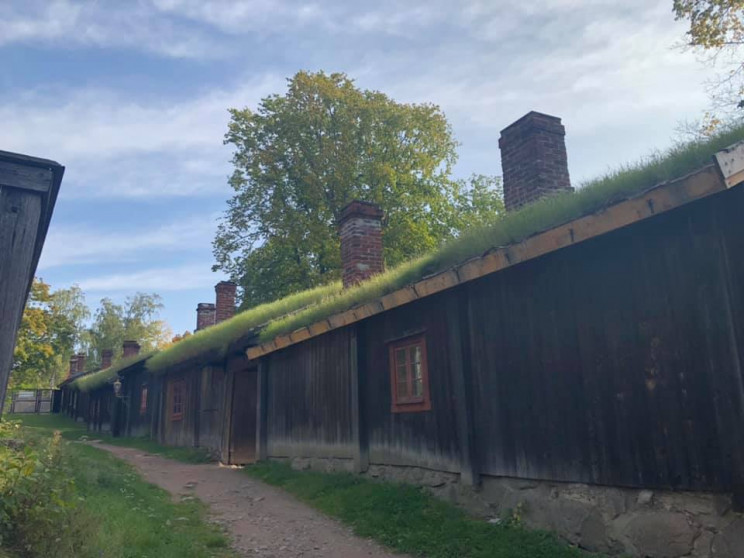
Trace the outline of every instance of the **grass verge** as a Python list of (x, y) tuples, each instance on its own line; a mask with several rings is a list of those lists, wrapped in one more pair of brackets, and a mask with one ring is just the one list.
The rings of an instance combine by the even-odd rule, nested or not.
[[(205, 522), (205, 507), (196, 500), (174, 503), (167, 492), (143, 480), (132, 467), (104, 451), (91, 446), (68, 441), (63, 444), (63, 466), (58, 473), (70, 475), (74, 481), (77, 512), (85, 516), (88, 523), (87, 538), (70, 557), (125, 558), (145, 557), (162, 558), (181, 558), (232, 557), (236, 555), (229, 549), (228, 539), (218, 528)], [(76, 435), (81, 429), (61, 421), (26, 420), (22, 430), (31, 445), (33, 440), (51, 436), (60, 421), (66, 438)], [(50, 417), (23, 417), (27, 419), (45, 419)], [(65, 553), (58, 553), (59, 558), (69, 558)]]
[(332, 474), (293, 470), (287, 465), (276, 463), (261, 463), (244, 468), (246, 473), (267, 483), (281, 488), (303, 501), (350, 526), (357, 535), (373, 539), (394, 550), (414, 556), (425, 556), (431, 558), (574, 558), (589, 555), (569, 546), (550, 533), (524, 529), (517, 519), (494, 525), (472, 518), (458, 508), (440, 500), (415, 486), (374, 481), (350, 474)]
[(100, 440), (107, 444), (124, 447), (132, 447), (149, 453), (161, 455), (168, 458), (187, 463), (205, 463), (211, 460), (207, 451), (201, 448), (175, 447), (162, 445), (148, 438), (116, 437), (103, 433), (88, 432), (83, 423), (78, 423), (66, 416), (54, 414), (46, 415), (7, 415), (7, 419), (20, 421), (22, 425), (30, 430), (49, 431), (58, 430), (65, 440), (78, 440), (82, 438), (93, 440)]

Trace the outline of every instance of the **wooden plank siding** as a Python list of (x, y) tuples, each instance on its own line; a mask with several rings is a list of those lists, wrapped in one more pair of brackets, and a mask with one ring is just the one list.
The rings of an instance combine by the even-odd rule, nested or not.
[[(371, 317), (365, 321), (359, 335), (363, 351), (361, 362), (365, 369), (363, 395), (367, 414), (365, 418), (370, 464), (410, 465), (455, 472), (460, 471), (460, 457), (450, 356), (449, 327), (445, 313), (445, 302), (450, 293), (441, 293)], [(390, 342), (424, 331), (426, 337), (429, 383), (432, 411), (392, 413), (388, 346)]]
[[(737, 188), (480, 278), (278, 350), (260, 358), (266, 369), (267, 397), (266, 439), (267, 457), (353, 457), (359, 463), (401, 465), (464, 473), (473, 482), (483, 475), (635, 487), (725, 491), (742, 482), (744, 467), (744, 393), (740, 354), (744, 345), (744, 188)], [(422, 332), (426, 335), (431, 411), (392, 413), (388, 346), (391, 341)]]
[(351, 411), (351, 389), (349, 373), (350, 343), (350, 329), (341, 329), (296, 345), (289, 350), (276, 352), (269, 358), (266, 392), (267, 457), (284, 457), (288, 456), (353, 458)]
[[(577, 246), (468, 284), (475, 400), (476, 440), (483, 474), (624, 486), (714, 490), (731, 487), (735, 464), (744, 448), (735, 444), (737, 425), (743, 422), (741, 377), (730, 356), (737, 350), (725, 318), (729, 304), (724, 295), (727, 278), (721, 265), (723, 253), (717, 214), (731, 202), (744, 209), (741, 191), (734, 190)], [(731, 226), (724, 236), (742, 235)]]

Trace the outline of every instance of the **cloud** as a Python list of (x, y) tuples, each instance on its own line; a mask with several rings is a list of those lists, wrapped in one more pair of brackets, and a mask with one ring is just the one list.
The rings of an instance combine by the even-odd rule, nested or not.
[(153, 268), (127, 273), (116, 273), (83, 279), (79, 283), (80, 288), (87, 293), (104, 293), (108, 294), (142, 292), (171, 292), (207, 288), (212, 286), (223, 277), (218, 274), (212, 272), (208, 266), (201, 263), (190, 263), (172, 267)]
[[(98, 228), (63, 225), (55, 226), (46, 241), (39, 266), (39, 270), (47, 270), (54, 267), (94, 263), (102, 265), (113, 262), (117, 265), (127, 262), (137, 262), (157, 254), (162, 258), (175, 253), (192, 252), (202, 249), (208, 253), (210, 241), (214, 236), (218, 214), (198, 215), (191, 218), (159, 226), (152, 229), (116, 232)], [(209, 263), (205, 262), (202, 267), (209, 268)]]

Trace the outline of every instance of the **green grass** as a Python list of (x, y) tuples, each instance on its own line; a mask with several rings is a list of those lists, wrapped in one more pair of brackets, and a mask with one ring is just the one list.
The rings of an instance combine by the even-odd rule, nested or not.
[(495, 525), (471, 518), (463, 511), (430, 495), (422, 489), (408, 485), (373, 481), (349, 474), (332, 474), (293, 470), (287, 465), (276, 463), (262, 463), (247, 467), (243, 470), (251, 476), (283, 489), (328, 515), (337, 518), (351, 527), (357, 535), (373, 539), (394, 550), (412, 555), (433, 558), (576, 558), (588, 555), (569, 546), (550, 533), (528, 530), (512, 522)]
[(207, 451), (202, 448), (164, 446), (151, 439), (143, 437), (113, 437), (104, 433), (89, 432), (83, 423), (79, 423), (66, 416), (56, 414), (40, 415), (11, 414), (3, 416), (9, 420), (16, 420), (21, 422), (23, 426), (29, 429), (49, 432), (55, 430), (59, 430), (65, 440), (80, 440), (81, 438), (89, 440), (99, 440), (104, 443), (122, 447), (130, 447), (139, 449), (145, 452), (155, 454), (186, 463), (205, 463), (211, 460)]
[[(205, 522), (205, 507), (196, 500), (174, 503), (167, 492), (143, 480), (132, 467), (102, 450), (81, 443), (67, 442), (63, 451), (66, 468), (72, 473), (76, 488), (80, 513), (85, 514), (93, 524), (89, 530), (89, 537), (84, 546), (86, 551), (75, 555), (105, 558), (137, 558), (142, 557), (165, 558), (191, 558), (236, 556), (229, 548), (228, 539), (217, 527)], [(25, 424), (37, 423), (35, 427), (23, 426), (33, 436), (50, 436), (57, 424), (52, 421), (42, 421), (24, 420)], [(76, 429), (63, 424), (66, 435), (74, 434)]]
[(636, 196), (659, 184), (682, 176), (711, 163), (714, 153), (744, 139), (744, 126), (737, 126), (723, 131), (706, 141), (698, 141), (676, 146), (664, 153), (657, 153), (636, 164), (629, 165), (582, 185), (575, 193), (553, 196), (506, 215), (491, 225), (470, 229), (436, 251), (390, 270), (354, 288), (345, 290), (337, 283), (294, 294), (282, 299), (242, 312), (230, 320), (204, 330), (154, 355), (146, 364), (151, 372), (161, 372), (178, 363), (215, 350), (217, 358), (223, 356), (229, 345), (255, 329), (261, 342), (266, 342), (281, 334), (290, 332), (356, 306), (372, 301), (426, 276), (439, 272), (496, 248), (516, 243), (533, 235), (594, 212), (623, 200)]
[(237, 341), (241, 336), (279, 316), (290, 314), (303, 308), (317, 304), (341, 290), (341, 283), (335, 282), (330, 284), (294, 294), (274, 302), (261, 305), (240, 313), (231, 319), (200, 331), (176, 343), (167, 349), (152, 356), (147, 363), (148, 370), (155, 373), (162, 371), (172, 366), (211, 351), (216, 351), (218, 357), (222, 357), (231, 343)]
[(97, 388), (114, 380), (119, 372), (130, 366), (148, 359), (152, 354), (152, 352), (148, 352), (117, 361), (108, 368), (87, 374), (72, 381), (70, 385), (81, 391), (86, 392)]

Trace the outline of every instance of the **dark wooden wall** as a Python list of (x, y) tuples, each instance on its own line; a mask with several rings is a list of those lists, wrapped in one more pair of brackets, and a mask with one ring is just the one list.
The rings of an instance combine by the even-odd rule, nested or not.
[(226, 372), (223, 366), (212, 365), (202, 367), (200, 377), (200, 391), (199, 446), (206, 448), (215, 453), (219, 452), (221, 448), (223, 435), (225, 386)]
[[(160, 441), (167, 445), (191, 447), (198, 446), (199, 435), (198, 431), (199, 409), (199, 398), (201, 367), (195, 367), (194, 369), (183, 372), (166, 374), (163, 379), (163, 392), (161, 410), (162, 418), (160, 434)], [(172, 391), (171, 387), (173, 383), (184, 379), (186, 387), (186, 393), (183, 416), (180, 420), (172, 420), (171, 416), (172, 402)]]
[[(152, 379), (145, 369), (143, 363), (123, 373), (122, 388), (125, 398), (122, 405), (121, 424), (117, 426), (123, 436), (141, 437), (150, 435), (153, 411)], [(144, 412), (141, 412), (141, 404), (142, 392), (145, 387), (147, 388), (147, 404)]]
[(742, 337), (729, 315), (741, 316), (741, 254), (743, 229), (744, 189), (737, 189), (468, 284), (476, 446), (481, 472), (490, 475), (634, 486), (686, 489), (723, 489), (730, 487), (743, 461), (740, 428), (744, 423), (742, 379), (738, 358)]
[[(446, 294), (440, 294), (370, 318), (359, 331), (360, 365), (363, 369), (361, 393), (366, 411), (365, 420), (369, 450), (369, 461), (373, 464), (412, 465), (448, 471), (459, 471), (459, 446), (450, 367), (450, 354), (448, 325), (444, 309)], [(423, 331), (426, 337), (430, 392), (433, 411), (421, 412), (392, 413), (388, 343)]]
[(350, 409), (351, 404), (349, 366), (350, 342), (349, 329), (342, 329), (294, 346), (288, 350), (275, 353), (270, 357), (268, 364), (267, 413), (267, 443), (269, 456), (319, 456), (352, 457), (351, 441), (352, 437)]
[[(744, 480), (744, 394), (741, 364), (744, 330), (744, 188), (737, 188), (394, 310), (268, 355), (262, 361), (267, 370), (267, 456), (347, 456), (366, 452), (369, 463), (418, 466), (447, 471), (471, 469), (472, 474), (624, 486), (726, 491)], [(422, 331), (426, 333), (432, 411), (392, 414), (387, 344), (396, 339)], [(350, 342), (352, 331), (357, 337), (360, 411), (352, 416)], [(358, 424), (362, 432), (354, 437), (351, 424)]]

